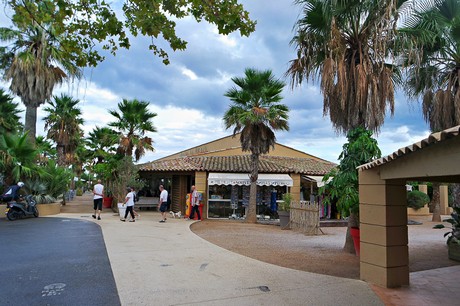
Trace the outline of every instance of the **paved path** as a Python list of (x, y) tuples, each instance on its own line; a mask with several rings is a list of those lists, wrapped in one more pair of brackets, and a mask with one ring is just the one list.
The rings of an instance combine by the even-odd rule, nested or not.
[(0, 223), (0, 244), (2, 251), (2, 264), (0, 270), (0, 305), (83, 305), (120, 305), (117, 289), (100, 227), (96, 223), (70, 218), (32, 218), (11, 222), (3, 218)]
[[(181, 219), (170, 219), (164, 224), (159, 223), (160, 215), (155, 211), (141, 211), (141, 218), (134, 223), (120, 222), (118, 215), (107, 209), (103, 212), (101, 221), (91, 219), (92, 205), (90, 196), (86, 195), (62, 208), (62, 213), (54, 218), (72, 218), (86, 224), (90, 221), (100, 225), (121, 305), (327, 305), (455, 305), (458, 301), (456, 293), (460, 291), (460, 266), (412, 273), (410, 288), (390, 289), (373, 286), (361, 281), (316, 274), (284, 268), (262, 262), (225, 250), (198, 237), (189, 229), (190, 223)], [(94, 303), (91, 305), (114, 305), (109, 303)], [(88, 279), (88, 287), (95, 280)], [(80, 305), (78, 301), (68, 305)], [(47, 305), (63, 305), (51, 302)], [(19, 220), (25, 222), (32, 220)]]
[[(101, 227), (119, 295), (122, 305), (297, 305), (335, 305), (339, 302), (343, 305), (384, 305), (366, 282), (299, 271), (264, 263), (226, 250), (204, 240), (193, 233), (189, 227), (191, 223), (181, 219), (168, 219), (166, 223), (159, 223), (160, 215), (152, 211), (140, 211), (141, 218), (134, 223), (119, 221), (119, 217), (109, 210), (104, 210), (101, 221), (93, 220)], [(91, 203), (86, 202), (89, 209), (87, 213), (62, 213), (57, 217), (71, 217), (91, 221)]]

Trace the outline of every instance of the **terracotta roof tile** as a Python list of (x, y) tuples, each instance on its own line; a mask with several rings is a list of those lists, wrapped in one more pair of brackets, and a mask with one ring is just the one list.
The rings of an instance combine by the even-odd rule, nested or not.
[[(220, 172), (250, 172), (251, 168), (251, 164), (250, 155), (236, 155), (234, 156), (203, 156), (185, 157), (166, 160), (160, 160), (140, 165), (139, 168), (142, 171), (157, 171), (161, 172), (172, 171), (197, 171)], [(336, 164), (311, 158), (294, 158), (269, 156), (265, 155), (260, 157), (259, 162), (259, 173), (296, 173), (310, 175), (324, 175), (337, 165)]]

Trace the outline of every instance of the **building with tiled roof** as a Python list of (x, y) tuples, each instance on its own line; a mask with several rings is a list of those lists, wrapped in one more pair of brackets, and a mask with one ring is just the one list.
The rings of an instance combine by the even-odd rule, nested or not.
[[(251, 165), (250, 152), (243, 152), (238, 136), (229, 136), (188, 149), (151, 162), (139, 165), (140, 176), (147, 182), (148, 186), (143, 192), (148, 196), (158, 197), (158, 187), (161, 183), (171, 193), (171, 209), (176, 212), (180, 210), (183, 214), (187, 214), (186, 196), (193, 184), (202, 194), (203, 213), (204, 217), (226, 218), (233, 215), (239, 217), (244, 214), (244, 206), (248, 204)], [(280, 200), (283, 193), (290, 192), (294, 200), (307, 199), (314, 193), (323, 176), (336, 166), (335, 164), (298, 150), (276, 143), (274, 149), (259, 158), (258, 203), (258, 208), (262, 214), (272, 211), (276, 202)]]

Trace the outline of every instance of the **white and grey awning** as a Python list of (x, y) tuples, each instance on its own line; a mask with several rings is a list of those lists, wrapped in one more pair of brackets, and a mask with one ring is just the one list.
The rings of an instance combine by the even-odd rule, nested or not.
[(316, 182), (317, 186), (317, 187), (321, 187), (325, 185), (325, 183), (329, 183), (332, 179), (333, 178), (329, 178), (327, 182), (323, 182), (323, 176), (309, 176), (303, 175), (305, 176), (301, 176), (308, 181), (312, 182)]
[[(250, 183), (249, 173), (209, 173), (208, 180), (208, 185), (236, 185), (241, 186), (245, 185), (249, 187)], [(259, 174), (258, 176), (257, 185), (262, 186), (286, 186), (293, 187), (293, 181), (291, 177), (287, 174)]]

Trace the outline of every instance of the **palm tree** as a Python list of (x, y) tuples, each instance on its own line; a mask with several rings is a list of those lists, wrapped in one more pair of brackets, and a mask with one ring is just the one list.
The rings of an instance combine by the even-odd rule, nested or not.
[[(422, 109), (425, 121), (429, 124), (432, 132), (440, 131), (460, 124), (460, 23), (460, 0), (442, 0), (440, 1), (432, 1), (427, 5), (414, 7), (414, 13), (405, 20), (400, 31), (405, 43), (406, 51), (411, 57), (405, 59), (410, 63), (405, 90), (409, 97), (413, 99), (422, 98)], [(433, 182), (433, 195), (430, 205), (433, 209), (432, 221), (441, 221), (440, 206), (439, 183)], [(460, 185), (455, 184), (453, 188), (454, 203), (460, 203)]]
[(43, 136), (37, 136), (35, 146), (37, 150), (38, 154), (38, 164), (42, 166), (43, 166), (47, 165), (49, 160), (54, 160), (57, 154), (56, 150), (51, 142)]
[(18, 104), (13, 102), (13, 99), (2, 89), (0, 89), (0, 133), (7, 133), (17, 132), (22, 129), (22, 125), (20, 122), (20, 117), (19, 115), (22, 111), (18, 109)]
[(37, 156), (37, 152), (31, 143), (26, 133), (21, 135), (9, 133), (0, 134), (0, 171), (4, 176), (4, 185), (8, 185), (30, 176), (34, 173), (36, 166), (35, 162)]
[(286, 76), (291, 77), (291, 86), (301, 85), (304, 80), (310, 80), (320, 79), (320, 88), (324, 95), (323, 110), (324, 115), (329, 114), (332, 123), (337, 132), (345, 134), (354, 128), (361, 127), (377, 132), (383, 123), (387, 107), (392, 115), (394, 111), (394, 87), (399, 78), (399, 72), (387, 61), (390, 57), (390, 46), (394, 38), (399, 5), (407, 1), (385, 0), (378, 1), (372, 0), (359, 1), (353, 0), (344, 1), (328, 0), (296, 0), (303, 8), (303, 17), (296, 22), (296, 34), (291, 41), (297, 51), (297, 58), (291, 61)]
[(135, 161), (138, 161), (148, 150), (153, 151), (154, 149), (152, 145), (153, 141), (152, 138), (144, 135), (148, 132), (155, 132), (157, 131), (152, 122), (153, 118), (158, 114), (148, 111), (149, 102), (144, 101), (140, 101), (136, 99), (130, 100), (123, 99), (118, 105), (119, 113), (115, 110), (110, 110), (109, 113), (117, 119), (116, 121), (109, 123), (109, 126), (114, 127), (120, 134), (118, 153), (128, 156), (132, 156), (134, 150), (134, 155)]
[(458, 30), (460, 26), (460, 0), (443, 0), (434, 2), (435, 5), (416, 8), (414, 14), (406, 20), (400, 31), (409, 41), (416, 42), (405, 47), (413, 50), (405, 88), (406, 92), (411, 99), (422, 98), (423, 102), (423, 115), (432, 132), (443, 130), (460, 124), (460, 34)]
[(76, 107), (79, 102), (79, 100), (63, 94), (59, 97), (54, 95), (54, 101), (50, 101), (48, 106), (43, 110), (48, 114), (43, 120), (45, 121), (45, 130), (47, 130), (47, 137), (56, 143), (57, 155), (57, 162), (59, 166), (69, 165), (73, 163), (75, 159), (75, 152), (83, 134), (81, 127), (84, 121), (81, 117), (82, 114), (80, 109)]
[(256, 202), (259, 156), (268, 153), (270, 148), (274, 148), (276, 139), (274, 130), (289, 130), (288, 119), (288, 107), (279, 103), (282, 99), (281, 93), (286, 84), (275, 78), (271, 70), (259, 71), (248, 67), (245, 71), (245, 77), (235, 77), (231, 79), (237, 85), (229, 90), (224, 94), (233, 102), (225, 113), (223, 118), (226, 128), (234, 127), (233, 136), (240, 132), (240, 140), (243, 151), (251, 152), (250, 198), (246, 221), (250, 223), (256, 223)]
[[(52, 23), (43, 23), (39, 24), (35, 21), (31, 23), (25, 24), (18, 19), (13, 18), (13, 23), (16, 29), (8, 28), (0, 28), (0, 40), (6, 42), (14, 42), (0, 51), (0, 58), (1, 68), (5, 70), (4, 78), (8, 81), (11, 81), (10, 88), (11, 92), (19, 96), (26, 107), (25, 124), (25, 130), (29, 132), (29, 136), (34, 143), (35, 141), (37, 114), (37, 108), (51, 98), (54, 87), (67, 79), (75, 77), (79, 78), (81, 74), (80, 69), (72, 61), (72, 56), (69, 56), (69, 51), (61, 47), (59, 34), (53, 27)], [(47, 6), (39, 6), (44, 8)]]
[[(303, 8), (303, 17), (296, 22), (296, 34), (290, 42), (297, 48), (297, 58), (291, 61), (286, 75), (291, 78), (291, 86), (301, 85), (304, 80), (320, 80), (320, 87), (324, 96), (323, 107), (323, 114), (328, 115), (337, 133), (347, 134), (357, 128), (378, 132), (384, 122), (387, 107), (392, 115), (394, 111), (394, 87), (401, 82), (401, 74), (397, 66), (390, 62), (396, 55), (394, 45), (397, 36), (396, 27), (399, 16), (411, 10), (410, 1), (383, 0), (379, 1), (373, 0), (358, 1), (354, 0), (339, 1), (333, 0), (296, 0)], [(350, 237), (350, 228), (353, 222), (349, 222), (344, 249), (350, 251), (354, 250)], [(354, 175), (356, 171), (352, 169), (347, 175)], [(352, 211), (350, 220), (354, 220), (355, 215)]]
[(119, 143), (119, 134), (110, 128), (106, 127), (96, 127), (89, 133), (87, 140), (91, 153), (91, 157), (96, 164), (104, 162), (110, 155), (115, 153), (114, 147)]

